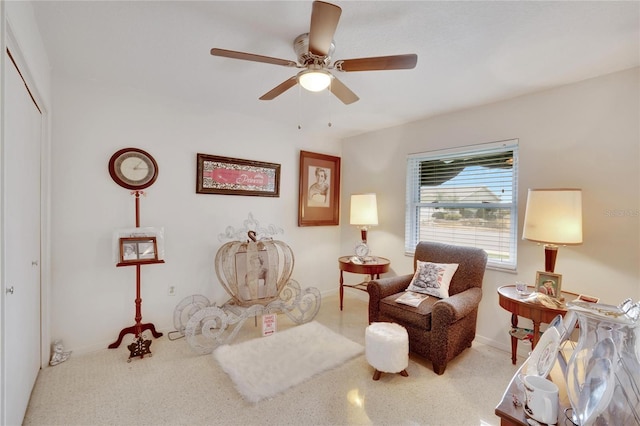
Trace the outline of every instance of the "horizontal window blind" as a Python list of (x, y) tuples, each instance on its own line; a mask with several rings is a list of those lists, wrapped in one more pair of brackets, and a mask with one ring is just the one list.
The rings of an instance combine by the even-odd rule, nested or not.
[(473, 146), (462, 149), (428, 152), (410, 155), (407, 160), (407, 179), (405, 249), (407, 253), (413, 253), (418, 241), (433, 241), (482, 248), (489, 254), (489, 265), (513, 269), (516, 265), (517, 209), (517, 170), (518, 140), (500, 142)]

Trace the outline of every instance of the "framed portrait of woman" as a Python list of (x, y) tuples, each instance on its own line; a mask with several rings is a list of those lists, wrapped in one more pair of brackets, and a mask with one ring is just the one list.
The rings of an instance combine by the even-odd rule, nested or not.
[(535, 291), (556, 298), (561, 298), (561, 286), (562, 276), (558, 274), (547, 272), (538, 271), (536, 274)]
[(316, 226), (339, 225), (340, 176), (340, 157), (333, 156), (305, 151), (300, 151), (299, 201), (298, 216), (298, 226)]

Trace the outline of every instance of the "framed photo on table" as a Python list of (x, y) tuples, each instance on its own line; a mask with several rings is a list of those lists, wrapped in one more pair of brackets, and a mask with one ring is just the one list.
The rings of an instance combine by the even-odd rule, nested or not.
[(280, 173), (281, 165), (279, 164), (210, 155), (197, 153), (196, 193), (207, 194), (220, 194), (275, 197), (279, 197)]
[(562, 275), (548, 272), (538, 271), (536, 274), (535, 291), (556, 298), (561, 298), (561, 287)]
[(339, 225), (340, 178), (340, 157), (338, 157), (305, 151), (300, 151), (299, 180), (299, 193), (298, 226), (318, 226)]
[(592, 296), (581, 294), (580, 294), (576, 300), (591, 303), (599, 303), (599, 298)]

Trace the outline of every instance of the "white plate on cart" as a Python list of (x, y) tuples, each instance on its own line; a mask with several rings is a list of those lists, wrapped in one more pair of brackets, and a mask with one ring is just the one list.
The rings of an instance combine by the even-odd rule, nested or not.
[(543, 334), (532, 352), (527, 362), (526, 375), (536, 375), (546, 378), (551, 370), (557, 358), (557, 354), (560, 344), (560, 335), (558, 331), (555, 327), (549, 327)]

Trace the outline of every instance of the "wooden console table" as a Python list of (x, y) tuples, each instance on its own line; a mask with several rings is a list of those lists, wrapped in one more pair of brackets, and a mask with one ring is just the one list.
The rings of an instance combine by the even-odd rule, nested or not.
[[(526, 296), (522, 296), (517, 293), (514, 285), (508, 285), (498, 288), (499, 302), (501, 307), (512, 313), (511, 320), (511, 324), (513, 328), (518, 328), (518, 316), (531, 319), (533, 323), (533, 329), (532, 350), (538, 342), (540, 337), (540, 323), (549, 323), (559, 314), (563, 316), (567, 313), (566, 301), (575, 299), (579, 296), (574, 293), (562, 291), (563, 301), (561, 307), (556, 309), (548, 307), (540, 303), (535, 303), (527, 301)], [(518, 338), (512, 335), (511, 338), (512, 362), (515, 366), (517, 358), (516, 354)], [(528, 290), (534, 290), (530, 286)]]
[(374, 261), (360, 264), (352, 263), (351, 260), (351, 256), (344, 256), (339, 258), (340, 282), (340, 287), (339, 291), (340, 297), (340, 310), (343, 311), (343, 301), (344, 287), (354, 288), (366, 292), (368, 280), (362, 282), (357, 284), (344, 284), (343, 272), (347, 272), (368, 275), (372, 279), (376, 279), (380, 278), (380, 274), (388, 272), (390, 265), (390, 260), (382, 257), (374, 257)]

